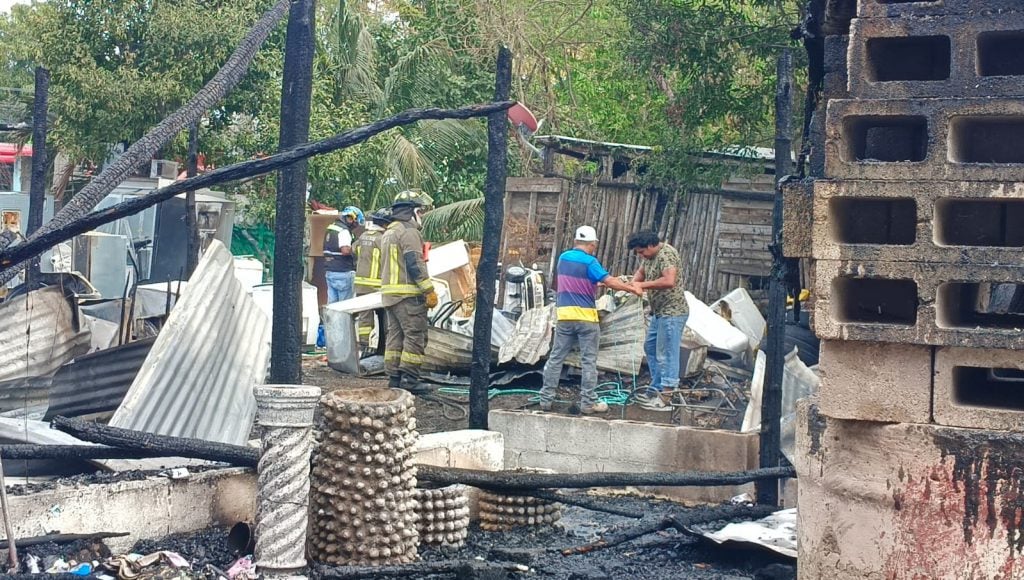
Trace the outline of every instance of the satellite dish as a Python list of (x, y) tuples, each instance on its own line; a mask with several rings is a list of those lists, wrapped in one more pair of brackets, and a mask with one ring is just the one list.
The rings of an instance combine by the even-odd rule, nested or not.
[(542, 152), (529, 142), (530, 137), (537, 131), (541, 124), (527, 107), (521, 103), (517, 102), (507, 112), (508, 116), (518, 138), (520, 143), (537, 155), (542, 157)]
[(522, 133), (526, 133), (531, 135), (536, 132), (539, 127), (538, 121), (532, 112), (526, 106), (518, 102), (506, 111), (509, 118), (514, 127)]

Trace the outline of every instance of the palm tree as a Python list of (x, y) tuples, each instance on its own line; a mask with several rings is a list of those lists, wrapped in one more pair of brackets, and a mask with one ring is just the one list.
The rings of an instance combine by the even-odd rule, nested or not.
[[(329, 73), (333, 85), (331, 98), (336, 107), (359, 104), (374, 116), (379, 118), (406, 108), (418, 106), (435, 106), (437, 102), (425, 102), (424, 95), (437, 94), (437, 83), (451, 75), (452, 50), (445, 40), (437, 39), (418, 44), (393, 57), (391, 65), (387, 65), (369, 23), (375, 17), (379, 26), (385, 26), (384, 19), (390, 16), (355, 7), (345, 0), (338, 0), (329, 9), (317, 52), (318, 66)], [(384, 137), (383, 152), (376, 161), (377, 166), (366, 170), (367, 177), (361, 181), (365, 189), (358, 200), (351, 200), (369, 209), (388, 205), (395, 195), (404, 189), (422, 189), (441, 201), (449, 198), (437, 192), (443, 183), (441, 170), (450, 160), (457, 159), (467, 150), (485, 148), (486, 130), (479, 121), (440, 120), (423, 122), (391, 131)], [(400, 23), (392, 23), (398, 34), (403, 34)]]

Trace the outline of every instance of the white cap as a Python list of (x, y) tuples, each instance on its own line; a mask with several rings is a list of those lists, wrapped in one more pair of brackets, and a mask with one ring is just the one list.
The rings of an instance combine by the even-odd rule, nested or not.
[(575, 240), (581, 242), (594, 242), (598, 241), (595, 228), (588, 226), (581, 226), (576, 231)]

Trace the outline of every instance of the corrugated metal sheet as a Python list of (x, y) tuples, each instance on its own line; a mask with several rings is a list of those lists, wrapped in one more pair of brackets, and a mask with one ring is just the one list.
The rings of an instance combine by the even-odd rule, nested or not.
[[(423, 367), (425, 371), (444, 372), (469, 372), (472, 362), (473, 338), (459, 333), (434, 327), (429, 327)], [(492, 361), (497, 359), (497, 349), (492, 346)]]
[(90, 333), (82, 324), (74, 297), (66, 296), (59, 287), (47, 287), (0, 303), (0, 412), (46, 403), (48, 382), (44, 379), (53, 375), (64, 362), (89, 351)]
[(156, 338), (148, 338), (121, 346), (89, 354), (61, 367), (52, 379), (50, 393), (50, 405), (43, 420), (49, 420), (54, 416), (78, 417), (83, 419), (104, 421), (109, 420), (123, 400), (154, 344)]
[(546, 307), (527, 310), (519, 319), (512, 334), (501, 347), (498, 362), (502, 364), (514, 360), (521, 363), (530, 365), (535, 364), (550, 352), (553, 327), (556, 317), (555, 305), (550, 305)]
[[(647, 322), (641, 301), (632, 296), (627, 302), (620, 306), (613, 312), (602, 315), (600, 325), (601, 330), (597, 364), (599, 370), (621, 373), (624, 377), (639, 374), (644, 355), (643, 347), (646, 334)], [(566, 363), (576, 367), (580, 366), (578, 350), (574, 352), (566, 359)]]
[(265, 381), (270, 352), (271, 323), (234, 276), (232, 256), (221, 243), (214, 241), (210, 245), (159, 335), (124, 401), (112, 418), (111, 425), (165, 435), (189, 437), (234, 444), (244, 444), (250, 432), (255, 412), (254, 386)]

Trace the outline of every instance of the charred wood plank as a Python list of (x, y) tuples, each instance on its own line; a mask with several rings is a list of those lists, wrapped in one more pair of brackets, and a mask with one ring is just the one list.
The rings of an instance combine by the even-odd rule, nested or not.
[(87, 460), (110, 459), (136, 459), (171, 456), (154, 451), (135, 451), (121, 448), (102, 445), (61, 445), (11, 444), (9, 445), (0, 445), (0, 455), (5, 459), (32, 460), (74, 459)]

